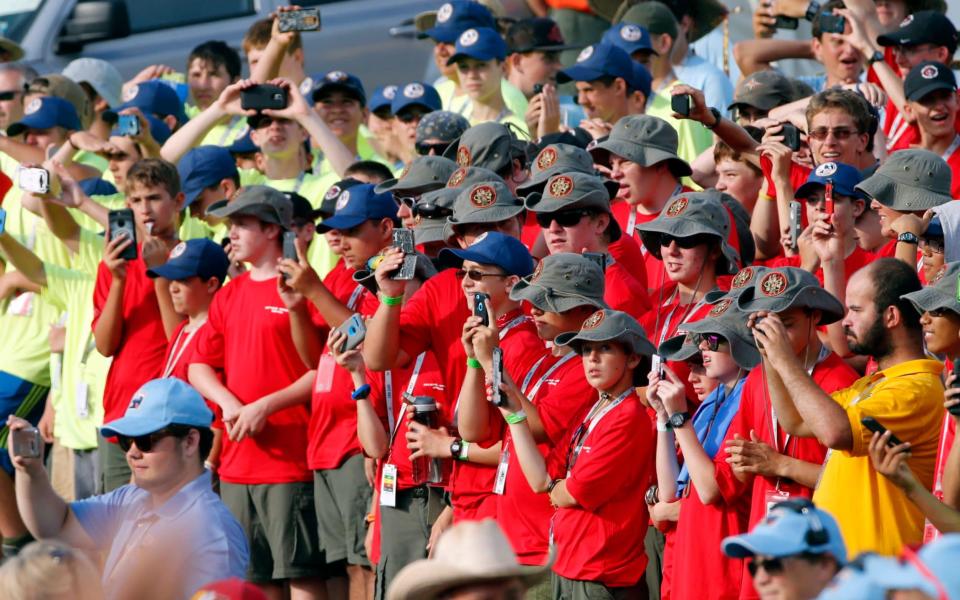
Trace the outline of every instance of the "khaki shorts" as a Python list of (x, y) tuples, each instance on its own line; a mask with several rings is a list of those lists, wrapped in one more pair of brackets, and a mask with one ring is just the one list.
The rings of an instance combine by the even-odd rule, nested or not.
[(372, 490), (367, 481), (364, 469), (364, 459), (361, 453), (347, 459), (339, 468), (314, 471), (314, 498), (318, 523), (320, 546), (324, 552), (327, 564), (345, 560), (350, 565), (370, 566), (364, 547), (366, 531), (366, 517), (372, 497)]
[(427, 557), (427, 544), (435, 521), (444, 508), (442, 488), (420, 486), (397, 491), (396, 507), (380, 506), (380, 543), (381, 555), (376, 571), (376, 582), (375, 599), (380, 600), (386, 597), (386, 591), (399, 570), (413, 561)]
[(646, 582), (643, 578), (635, 586), (612, 588), (598, 582), (573, 580), (552, 573), (553, 599), (558, 600), (642, 600), (648, 598)]
[(322, 577), (323, 555), (317, 540), (317, 526), (312, 487), (309, 482), (252, 485), (221, 482), (221, 499), (244, 529), (250, 550), (250, 562), (247, 573), (247, 579), (256, 583), (265, 583), (276, 580)]

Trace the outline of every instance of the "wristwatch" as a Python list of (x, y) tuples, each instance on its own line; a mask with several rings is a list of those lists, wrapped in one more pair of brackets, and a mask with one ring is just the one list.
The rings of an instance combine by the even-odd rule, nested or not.
[(821, 9), (820, 3), (815, 0), (811, 0), (811, 2), (809, 3), (804, 16), (805, 20), (812, 22), (817, 18), (820, 13)]
[(455, 460), (459, 460), (462, 449), (462, 440), (459, 438), (455, 438), (451, 443), (449, 448), (453, 459)]
[(879, 51), (875, 51), (867, 60), (868, 65), (872, 65), (877, 62), (882, 62), (885, 58), (883, 53)]
[(371, 388), (369, 384), (363, 384), (352, 392), (351, 397), (355, 401), (368, 398), (371, 392)]
[(669, 421), (670, 427), (673, 429), (678, 429), (684, 426), (685, 423), (689, 420), (690, 416), (690, 412), (683, 412), (679, 413), (676, 413), (670, 416)]
[(704, 124), (704, 128), (705, 127), (710, 130), (714, 130), (720, 123), (723, 117), (718, 109), (714, 107), (709, 107), (709, 111), (711, 112), (714, 117), (714, 122), (710, 125)]
[(919, 237), (915, 234), (911, 232), (903, 232), (898, 235), (897, 240), (898, 244), (900, 242), (916, 245), (920, 244), (919, 243)]

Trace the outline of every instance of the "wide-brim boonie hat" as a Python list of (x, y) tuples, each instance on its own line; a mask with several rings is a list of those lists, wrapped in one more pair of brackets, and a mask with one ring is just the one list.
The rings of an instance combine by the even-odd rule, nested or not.
[(797, 307), (820, 310), (822, 314), (819, 324), (826, 325), (842, 319), (845, 313), (845, 308), (839, 300), (822, 287), (814, 275), (806, 270), (794, 267), (783, 267), (770, 270), (756, 279), (754, 285), (744, 290), (736, 300), (737, 308), (743, 312), (750, 313), (758, 311), (767, 311), (778, 313)]
[(761, 356), (757, 348), (751, 332), (746, 326), (747, 315), (737, 310), (733, 298), (726, 298), (714, 306), (705, 318), (681, 325), (680, 330), (696, 334), (716, 334), (721, 336), (729, 343), (731, 356), (739, 367), (748, 371), (757, 366), (761, 360)]
[(532, 274), (516, 283), (509, 294), (512, 300), (527, 301), (539, 309), (549, 312), (562, 312), (581, 306), (587, 305), (602, 309), (608, 307), (604, 300), (605, 281), (603, 271), (595, 262), (578, 254), (568, 253), (558, 253), (546, 257), (540, 261)]
[(602, 309), (587, 318), (578, 332), (568, 332), (562, 333), (555, 338), (555, 343), (559, 345), (569, 345), (578, 355), (582, 353), (583, 343), (609, 341), (621, 343), (633, 354), (645, 356), (651, 356), (656, 353), (657, 349), (649, 340), (636, 319), (626, 313), (610, 309)]

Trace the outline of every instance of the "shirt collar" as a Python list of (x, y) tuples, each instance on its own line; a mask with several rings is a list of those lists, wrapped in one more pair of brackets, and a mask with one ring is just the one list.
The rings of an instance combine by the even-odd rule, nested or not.
[(937, 360), (925, 359), (916, 359), (897, 364), (878, 372), (887, 378), (899, 377), (914, 374), (928, 373), (937, 375), (939, 376), (943, 369), (943, 363)]

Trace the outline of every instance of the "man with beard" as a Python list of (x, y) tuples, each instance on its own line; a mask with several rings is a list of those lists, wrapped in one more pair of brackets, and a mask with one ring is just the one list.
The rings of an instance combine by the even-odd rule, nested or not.
[[(902, 295), (921, 289), (914, 269), (896, 259), (881, 259), (854, 273), (846, 287), (847, 313), (842, 322), (851, 351), (875, 358), (880, 370), (855, 381), (852, 386), (829, 395), (814, 382), (787, 342), (786, 330), (778, 316), (765, 310), (753, 313), (748, 319), (764, 358), (764, 367), (774, 414), (789, 435), (815, 438), (830, 449), (813, 498), (817, 506), (836, 516), (852, 557), (864, 550), (896, 555), (903, 546), (922, 542), (924, 515), (870, 464), (869, 447), (873, 434), (868, 417), (910, 445), (910, 467), (926, 487), (932, 484), (938, 443), (939, 424), (943, 417), (941, 372), (942, 362), (925, 359), (919, 313)], [(783, 292), (787, 282), (771, 278), (759, 292), (772, 298)]]

